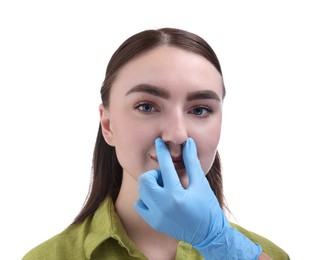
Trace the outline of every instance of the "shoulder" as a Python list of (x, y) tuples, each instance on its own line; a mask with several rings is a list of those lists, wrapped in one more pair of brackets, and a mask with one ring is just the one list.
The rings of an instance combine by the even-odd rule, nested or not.
[(23, 258), (23, 260), (41, 260), (43, 259), (48, 260), (83, 259), (88, 259), (97, 246), (110, 238), (112, 233), (112, 228), (117, 222), (115, 215), (112, 201), (108, 196), (95, 211), (94, 215), (89, 215), (83, 222), (71, 225), (63, 231), (37, 246), (27, 253)]
[(26, 260), (38, 260), (44, 259), (49, 260), (56, 259), (60, 260), (71, 259), (86, 259), (84, 249), (84, 243), (85, 237), (88, 232), (88, 221), (70, 226), (62, 232), (56, 235), (32, 249), (21, 259)]
[(278, 260), (285, 260), (290, 259), (288, 255), (285, 251), (268, 239), (248, 230), (234, 223), (230, 223), (230, 225), (234, 228), (235, 228), (241, 233), (247, 237), (255, 243), (259, 244), (262, 248), (264, 253), (273, 259)]

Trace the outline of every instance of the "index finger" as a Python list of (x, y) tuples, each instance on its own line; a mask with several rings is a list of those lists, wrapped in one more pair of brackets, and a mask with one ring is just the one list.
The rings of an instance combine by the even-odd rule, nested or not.
[(162, 139), (158, 137), (155, 141), (155, 144), (158, 161), (160, 168), (161, 173), (163, 182), (163, 186), (166, 187), (172, 188), (181, 187), (181, 184), (178, 176), (176, 171), (169, 151), (166, 145)]

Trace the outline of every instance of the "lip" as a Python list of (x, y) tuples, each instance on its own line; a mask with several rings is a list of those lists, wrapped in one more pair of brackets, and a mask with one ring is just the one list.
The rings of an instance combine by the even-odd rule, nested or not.
[(179, 160), (175, 161), (173, 159), (173, 163), (176, 170), (180, 170), (185, 168), (185, 166), (183, 160)]
[[(176, 170), (184, 169), (185, 167), (184, 163), (181, 157), (179, 157), (173, 158), (172, 156), (172, 161)], [(159, 164), (157, 156), (150, 156), (150, 158)]]

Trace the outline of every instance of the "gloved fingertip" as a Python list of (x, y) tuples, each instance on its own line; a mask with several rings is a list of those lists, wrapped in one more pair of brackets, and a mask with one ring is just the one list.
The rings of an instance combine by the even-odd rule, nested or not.
[(161, 152), (166, 152), (164, 153), (168, 152), (168, 148), (166, 144), (163, 140), (164, 139), (158, 138), (156, 139), (155, 140), (155, 145), (157, 153), (159, 152), (163, 153)]
[(196, 146), (194, 140), (190, 137), (188, 138), (187, 139), (187, 140), (184, 146), (184, 150), (183, 148), (184, 152), (186, 152), (188, 155), (189, 153), (192, 154), (192, 153), (196, 154), (197, 150), (196, 151)]
[(158, 145), (164, 144), (164, 141), (159, 137), (155, 139), (155, 144)]
[(187, 143), (189, 141), (190, 142), (194, 142), (193, 138), (189, 137), (187, 139)]

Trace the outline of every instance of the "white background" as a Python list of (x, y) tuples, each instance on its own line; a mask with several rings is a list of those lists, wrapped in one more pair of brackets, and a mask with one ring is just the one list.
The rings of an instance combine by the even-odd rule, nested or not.
[(0, 149), (1, 251), (2, 259), (20, 259), (28, 250), (61, 231), (74, 219), (83, 203), (88, 190), (93, 148), (99, 123), (98, 108), (100, 101), (99, 92), (108, 60), (115, 49), (130, 35), (144, 29), (164, 27), (178, 27), (195, 32), (207, 40), (217, 53), (222, 65), (227, 92), (224, 108), (223, 133), (219, 149), (223, 161), (225, 194), (235, 222), (268, 238), (287, 251), (292, 259), (306, 259), (310, 253), (310, 177), (310, 116), (311, 108), (309, 95), (311, 86), (310, 73), (311, 47), (310, 34), (310, 9), (305, 1), (163, 1), (13, 1), (0, 2)]

